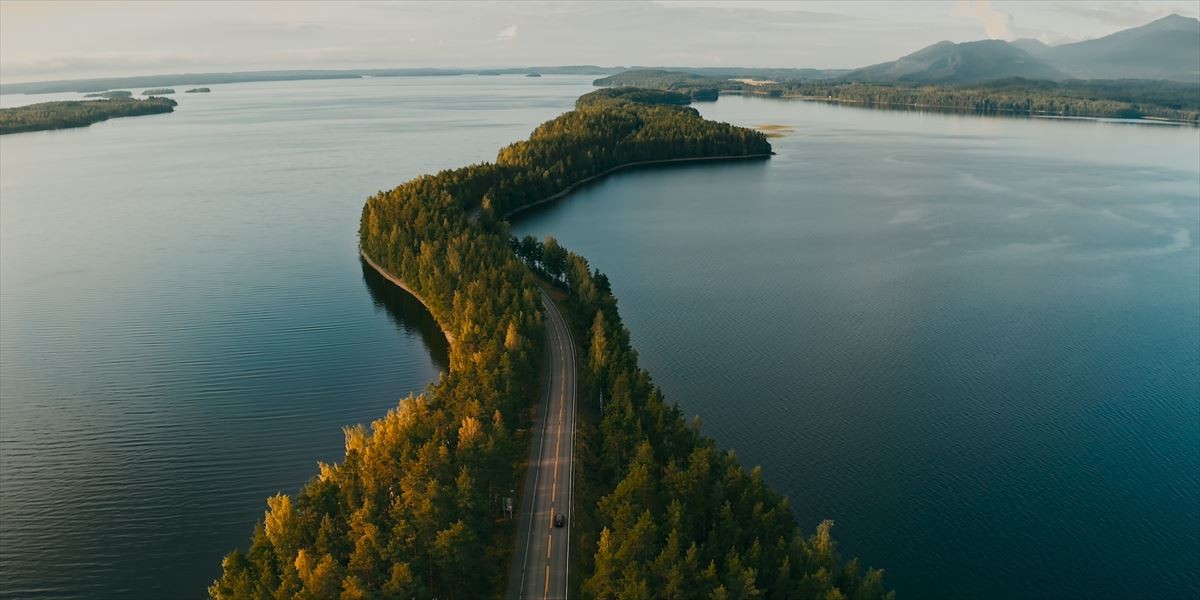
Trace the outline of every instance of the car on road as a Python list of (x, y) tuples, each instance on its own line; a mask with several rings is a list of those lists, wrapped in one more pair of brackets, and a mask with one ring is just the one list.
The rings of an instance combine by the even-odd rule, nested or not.
[(565, 523), (565, 516), (560, 513), (555, 515), (554, 520), (554, 527), (559, 528), (563, 527)]

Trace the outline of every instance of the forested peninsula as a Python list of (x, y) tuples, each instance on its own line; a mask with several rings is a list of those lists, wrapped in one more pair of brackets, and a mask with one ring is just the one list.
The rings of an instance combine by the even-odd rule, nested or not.
[(142, 100), (125, 98), (117, 98), (98, 100), (65, 101), (41, 103), (12, 108), (0, 109), (0, 134), (67, 128), (82, 127), (112, 118), (157, 114), (173, 112), (177, 102), (168, 98), (155, 97)]
[(633, 70), (595, 80), (594, 85), (609, 87), (630, 86), (663, 90), (687, 95), (695, 99), (715, 100), (720, 92), (854, 104), (869, 107), (900, 108), (1039, 116), (1118, 118), (1150, 118), (1192, 123), (1200, 123), (1200, 87), (1189, 83), (1149, 80), (1070, 80), (1059, 82), (1012, 78), (966, 84), (871, 83), (841, 79), (769, 80), (755, 82), (682, 72), (658, 70)]
[(347, 427), (344, 459), (337, 465), (319, 464), (319, 473), (294, 496), (274, 495), (246, 550), (235, 550), (224, 559), (222, 576), (208, 589), (212, 598), (481, 598), (502, 596), (513, 542), (513, 522), (505, 518), (501, 498), (517, 486), (536, 400), (544, 330), (538, 287), (553, 289), (580, 345), (579, 420), (572, 590), (590, 598), (888, 598), (881, 572), (840, 560), (826, 522), (809, 536), (799, 531), (787, 499), (768, 488), (758, 468), (747, 472), (732, 453), (722, 451), (669, 403), (638, 363), (606, 277), (553, 240), (514, 239), (502, 216), (622, 165), (658, 160), (769, 156), (770, 144), (762, 133), (704, 119), (672, 95), (633, 90), (596, 92), (580, 98), (575, 109), (539, 126), (528, 139), (501, 149), (495, 161), (422, 176), (366, 200), (360, 226), (361, 252), (413, 289), (452, 338), (449, 371), (419, 395), (410, 396), (369, 428)]

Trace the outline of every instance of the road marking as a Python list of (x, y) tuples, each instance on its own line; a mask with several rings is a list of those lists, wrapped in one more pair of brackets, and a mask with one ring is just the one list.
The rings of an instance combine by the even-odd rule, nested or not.
[[(547, 309), (550, 359), (548, 373), (546, 404), (542, 413), (540, 448), (535, 474), (533, 507), (531, 513), (519, 594), (521, 598), (530, 597), (524, 587), (536, 515), (548, 513), (547, 552), (543, 597), (550, 598), (551, 572), (554, 567), (553, 551), (554, 520), (558, 513), (557, 502), (557, 478), (560, 465), (564, 458), (561, 447), (565, 429), (570, 426), (570, 445), (566, 459), (570, 461), (569, 470), (572, 479), (567, 487), (566, 506), (563, 510), (565, 518), (570, 518), (573, 484), (573, 453), (576, 434), (574, 426), (576, 399), (575, 365), (575, 346), (569, 329), (550, 296), (543, 291), (542, 296)], [(546, 498), (540, 485), (540, 475), (545, 466), (547, 443), (546, 436), (552, 433), (555, 437), (549, 507), (545, 505)], [(561, 573), (562, 593), (552, 596), (556, 598), (566, 598), (569, 592), (570, 529), (567, 523), (566, 541), (559, 552), (566, 555), (565, 573)], [(572, 380), (571, 414), (568, 420), (566, 410), (566, 387), (568, 374)], [(552, 432), (550, 421), (553, 404), (556, 400), (559, 404), (558, 419)], [(560, 380), (557, 398), (553, 390), (554, 377), (556, 371)]]
[[(535, 471), (533, 507), (532, 505), (527, 530), (526, 546), (523, 560), (521, 580), (519, 588), (519, 597), (523, 597), (525, 593), (524, 583), (527, 570), (529, 553), (532, 539), (533, 527), (537, 510), (537, 499), (540, 476), (542, 470), (540, 466)], [(552, 391), (553, 367), (548, 372), (551, 379), (547, 384), (546, 405), (546, 412), (542, 413), (543, 418), (540, 439), (540, 445), (544, 451), (546, 427), (549, 421), (548, 414), (549, 405), (551, 401)], [(543, 457), (544, 452), (539, 452), (537, 459), (539, 465)], [(549, 566), (547, 566), (547, 591), (549, 580)], [(548, 298), (543, 291), (544, 302)], [(552, 350), (551, 355), (551, 363), (554, 355)]]

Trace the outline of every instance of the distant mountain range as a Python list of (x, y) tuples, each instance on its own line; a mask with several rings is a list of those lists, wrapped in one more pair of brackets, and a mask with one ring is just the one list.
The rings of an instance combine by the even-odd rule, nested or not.
[(1006, 79), (1057, 81), (1076, 79), (1138, 79), (1169, 80), (1200, 85), (1200, 19), (1171, 15), (1142, 26), (1117, 32), (1098, 39), (1052, 46), (1029, 38), (1012, 41), (988, 40), (960, 43), (942, 41), (893, 61), (852, 70), (836, 69), (715, 67), (601, 67), (592, 65), (475, 69), (402, 68), (392, 69), (303, 70), (161, 75), (1, 84), (0, 93), (93, 92), (124, 88), (265, 81), (375, 77), (526, 74), (533, 72), (541, 74), (607, 75), (636, 71), (641, 82), (650, 68), (671, 79), (685, 73), (697, 77), (696, 85), (712, 85), (711, 79), (749, 78), (772, 81), (857, 81), (883, 83), (969, 84)]
[(990, 40), (963, 43), (939, 42), (896, 60), (851, 71), (843, 77), (853, 81), (931, 83), (969, 83), (1017, 77), (1028, 79), (1060, 81), (1067, 79), (1160, 79), (1200, 83), (1200, 19), (1171, 15), (1142, 26), (1125, 30), (1098, 39), (1053, 46), (1031, 39), (1020, 39), (1013, 42)]
[(957, 43), (942, 41), (896, 60), (855, 70), (845, 76), (845, 79), (874, 82), (965, 83), (1015, 77), (1043, 80), (1060, 80), (1068, 78), (1064, 73), (1015, 46), (1000, 40), (986, 40), (977, 42)]

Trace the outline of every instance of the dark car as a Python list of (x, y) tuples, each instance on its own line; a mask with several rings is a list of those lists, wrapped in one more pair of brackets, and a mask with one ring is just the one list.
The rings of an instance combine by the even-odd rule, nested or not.
[(554, 520), (554, 527), (559, 528), (563, 527), (565, 523), (565, 516), (560, 513), (555, 515)]

